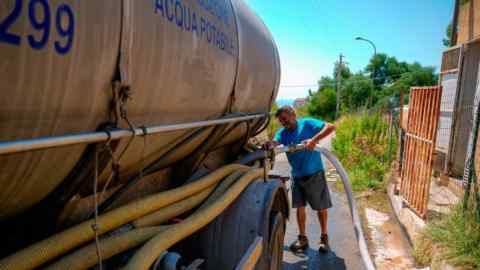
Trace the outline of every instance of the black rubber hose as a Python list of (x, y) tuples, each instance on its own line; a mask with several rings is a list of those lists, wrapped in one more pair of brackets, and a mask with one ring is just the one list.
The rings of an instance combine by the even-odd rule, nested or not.
[(203, 133), (207, 128), (202, 128), (192, 133), (190, 136), (189, 136), (179, 142), (173, 147), (153, 163), (144, 169), (143, 173), (137, 173), (131, 176), (127, 179), (127, 183), (120, 188), (112, 194), (98, 206), (99, 212), (103, 212), (109, 208), (117, 199), (127, 191), (134, 185), (135, 185), (140, 178), (144, 176), (152, 173), (157, 171), (161, 169), (159, 165), (160, 163), (174, 153), (175, 149), (189, 142), (196, 137)]

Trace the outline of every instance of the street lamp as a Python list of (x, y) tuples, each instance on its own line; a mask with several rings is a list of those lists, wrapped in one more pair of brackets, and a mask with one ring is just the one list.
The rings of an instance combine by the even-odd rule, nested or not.
[[(356, 37), (355, 40), (368, 42), (373, 48), (374, 50), (374, 58), (372, 59), (375, 59), (377, 54), (377, 50), (375, 45), (372, 41), (362, 37)], [(376, 74), (375, 65), (373, 65), (372, 76), (372, 81), (375, 86), (375, 78)], [(371, 103), (371, 98), (370, 96), (367, 107), (368, 106), (369, 107)]]
[(372, 44), (372, 46), (374, 50), (374, 56), (376, 56), (377, 52), (377, 50), (375, 44), (370, 40), (366, 39), (362, 37), (356, 37), (355, 40), (363, 41), (368, 42), (371, 46)]

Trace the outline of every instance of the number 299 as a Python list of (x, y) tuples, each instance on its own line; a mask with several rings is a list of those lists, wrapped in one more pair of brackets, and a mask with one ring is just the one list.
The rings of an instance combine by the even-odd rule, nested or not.
[[(57, 52), (62, 55), (68, 53), (71, 48), (73, 43), (75, 24), (74, 14), (70, 6), (63, 4), (59, 5), (53, 14), (48, 0), (28, 0), (28, 16), (30, 24), (36, 33), (29, 33), (26, 37), (30, 46), (34, 49), (39, 50), (45, 48), (49, 40), (51, 30), (52, 20), (54, 19), (55, 28), (61, 40), (54, 41), (54, 47)], [(22, 37), (14, 33), (9, 29), (16, 21), (20, 16), (23, 9), (23, 0), (15, 0), (15, 6), (5, 19), (0, 18), (0, 43), (6, 43), (18, 46), (22, 43)], [(67, 24), (63, 25), (61, 19), (66, 18)]]

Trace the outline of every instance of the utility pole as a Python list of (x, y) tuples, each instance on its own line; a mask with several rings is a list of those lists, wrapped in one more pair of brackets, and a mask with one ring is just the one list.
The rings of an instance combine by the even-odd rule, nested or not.
[(344, 56), (341, 54), (340, 53), (337, 69), (336, 80), (337, 84), (336, 95), (336, 110), (335, 119), (339, 119), (338, 118), (340, 114), (340, 110), (341, 90), (341, 83), (343, 67), (343, 60)]

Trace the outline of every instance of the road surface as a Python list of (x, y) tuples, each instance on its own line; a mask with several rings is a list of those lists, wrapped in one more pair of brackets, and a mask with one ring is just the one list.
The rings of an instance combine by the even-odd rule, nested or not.
[[(348, 206), (344, 195), (338, 193), (331, 189), (331, 194), (334, 207), (329, 212), (329, 231), (330, 243), (332, 251), (326, 254), (319, 254), (318, 250), (320, 235), (320, 229), (318, 220), (315, 211), (307, 207), (307, 232), (310, 242), (310, 247), (305, 253), (295, 254), (287, 250), (290, 243), (296, 240), (298, 233), (296, 221), (296, 212), (292, 208), (290, 219), (287, 225), (284, 246), (284, 256), (283, 269), (288, 270), (307, 269), (336, 270), (341, 270), (345, 269), (352, 270), (364, 270), (358, 248), (355, 243), (355, 236), (353, 230)], [(286, 176), (289, 175), (290, 167), (285, 155), (278, 155), (275, 163), (275, 167), (271, 174)], [(323, 141), (322, 146), (331, 148), (331, 136)]]

